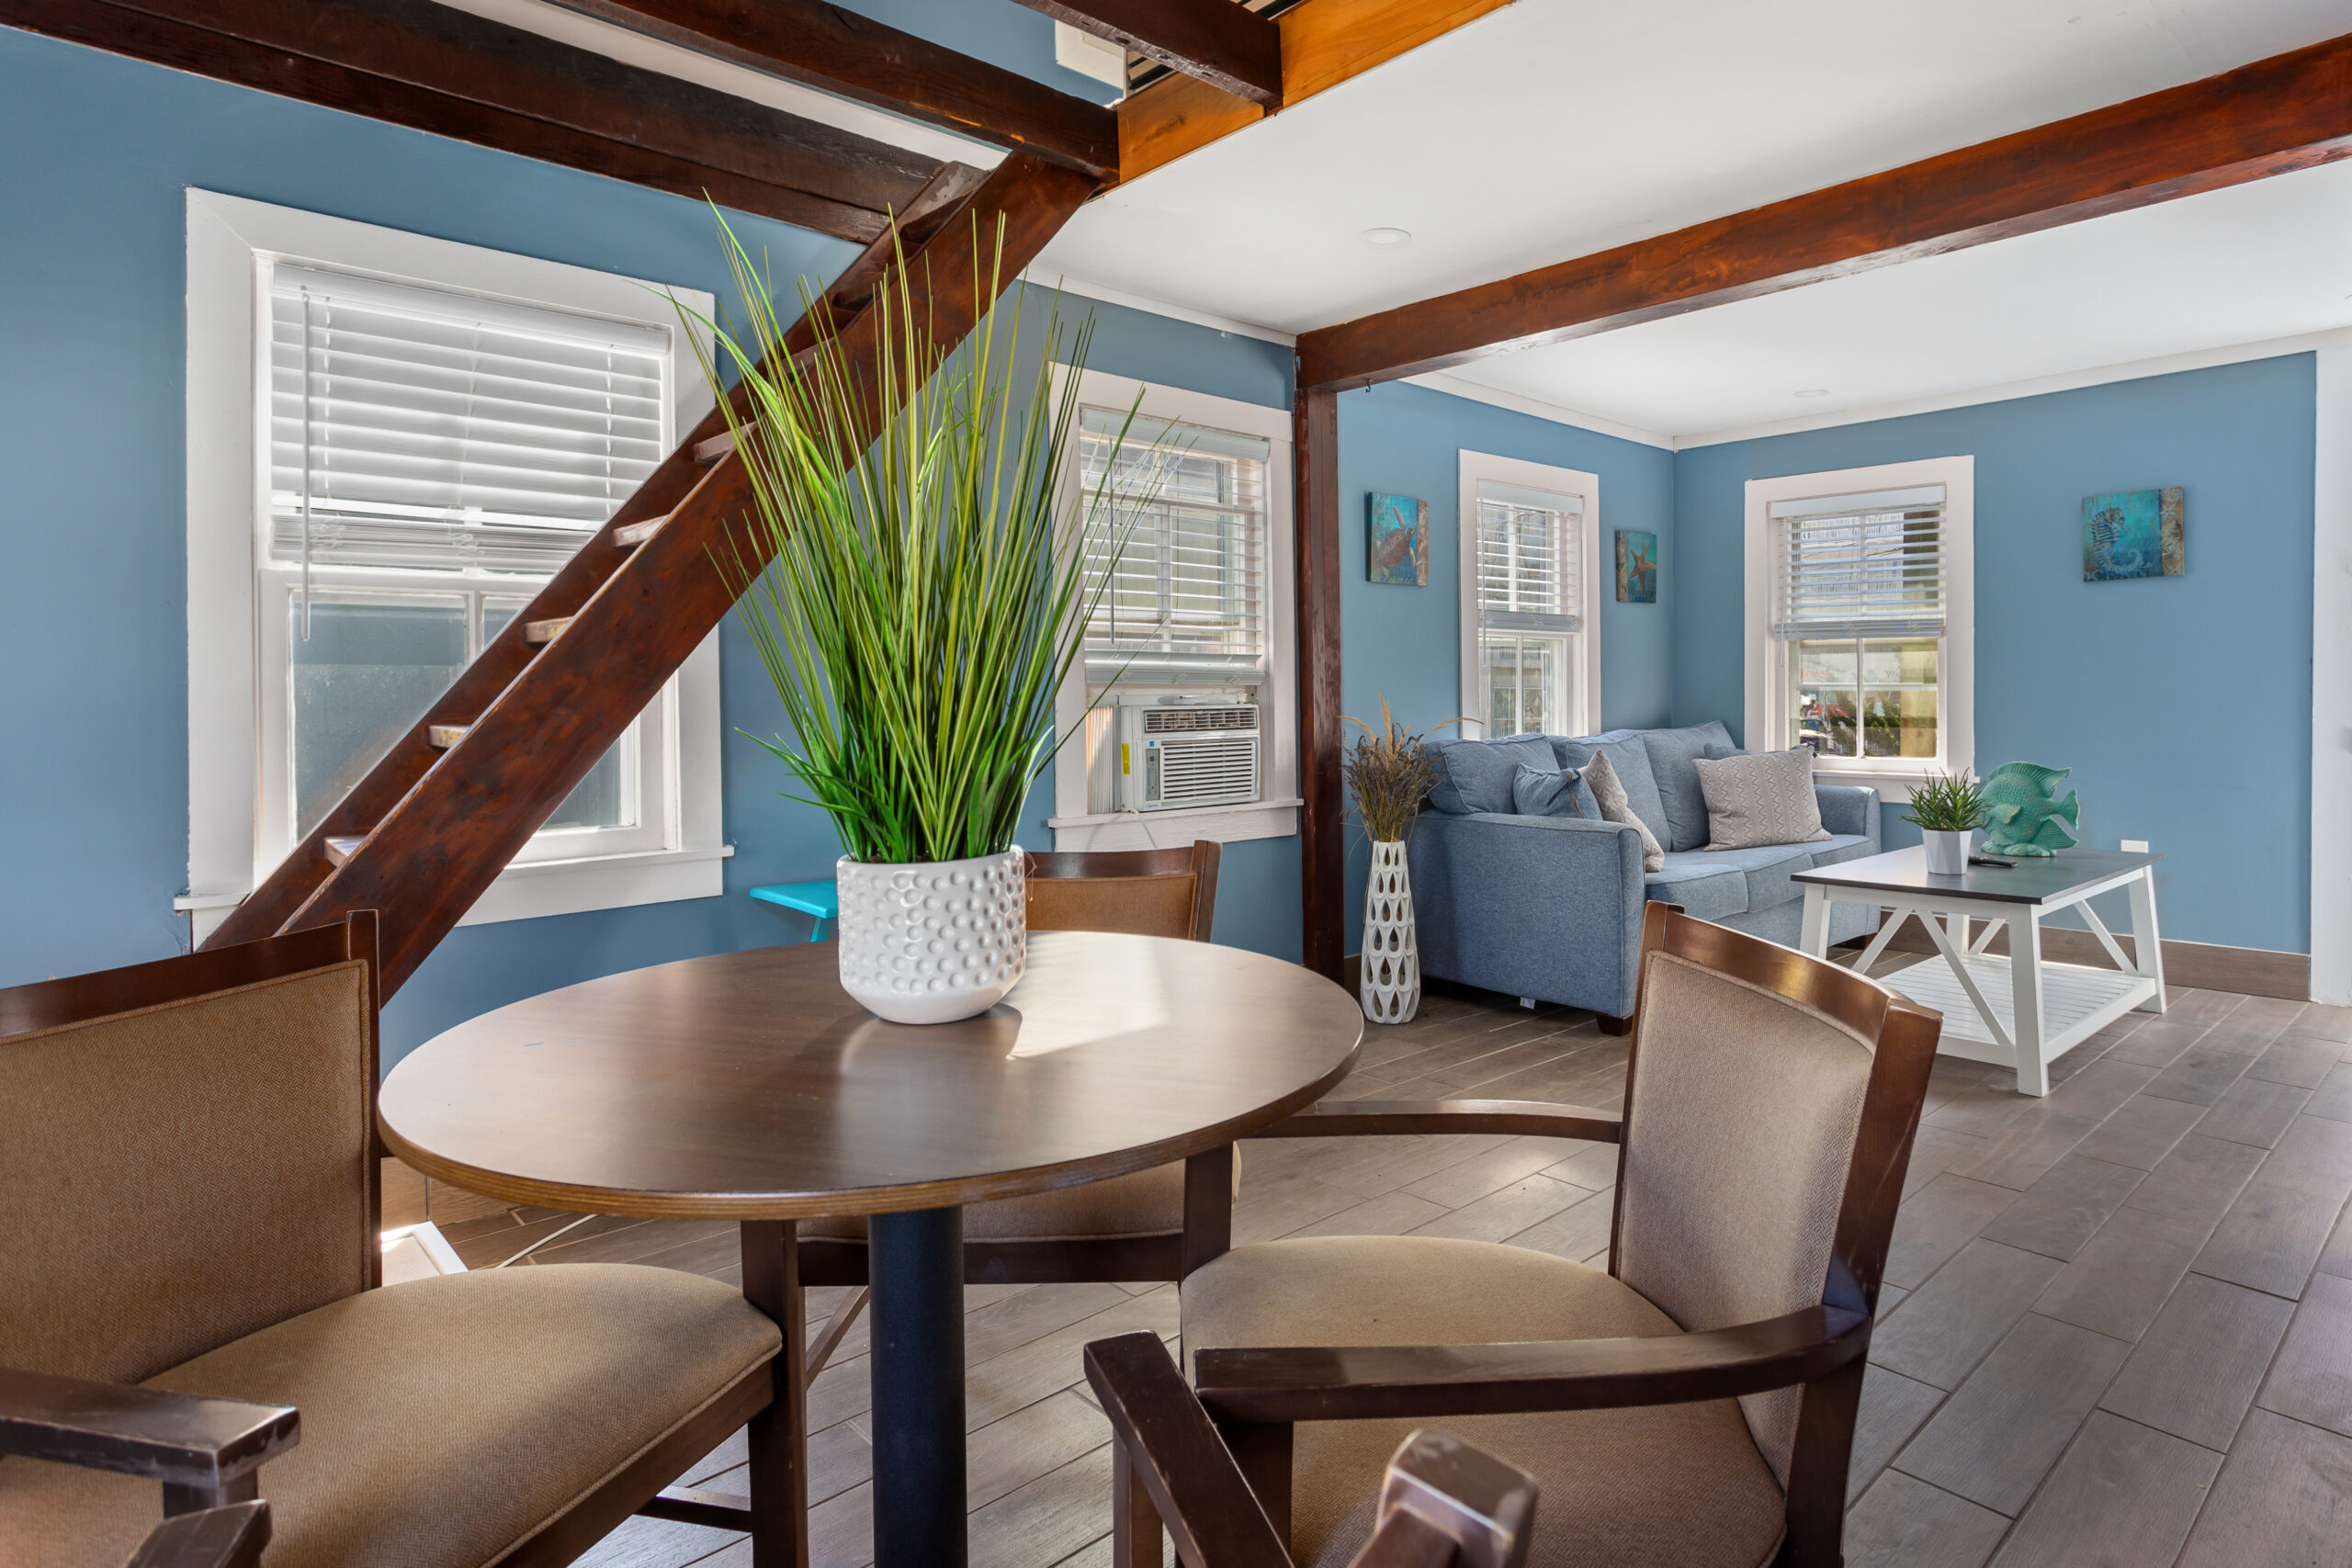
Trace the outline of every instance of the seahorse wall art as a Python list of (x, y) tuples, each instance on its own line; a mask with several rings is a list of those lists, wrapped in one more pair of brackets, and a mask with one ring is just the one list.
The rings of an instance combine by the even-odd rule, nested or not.
[(2072, 771), (2024, 761), (2013, 761), (1996, 768), (1985, 779), (1984, 792), (1987, 834), (1983, 852), (1995, 856), (2047, 857), (2078, 841), (2069, 827), (2079, 823), (2077, 796), (2070, 789), (2062, 799), (2054, 797), (2056, 787)]

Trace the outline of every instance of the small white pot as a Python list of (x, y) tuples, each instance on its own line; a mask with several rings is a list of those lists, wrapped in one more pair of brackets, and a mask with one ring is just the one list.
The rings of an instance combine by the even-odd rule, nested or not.
[(1025, 971), (1025, 895), (1023, 852), (1017, 845), (1000, 854), (944, 863), (864, 863), (843, 856), (837, 863), (840, 978), (844, 989), (869, 1010), (888, 1021), (912, 1024), (943, 1023), (977, 1016), (991, 1008), (1017, 984)]
[(1361, 954), (1360, 1001), (1366, 1019), (1378, 1023), (1397, 1024), (1410, 1021), (1417, 1013), (1421, 990), (1415, 920), (1406, 847), (1403, 841), (1375, 841), (1367, 886)]
[(1965, 874), (1973, 834), (1968, 830), (1923, 830), (1923, 841), (1926, 849), (1927, 869), (1929, 874), (1956, 876)]

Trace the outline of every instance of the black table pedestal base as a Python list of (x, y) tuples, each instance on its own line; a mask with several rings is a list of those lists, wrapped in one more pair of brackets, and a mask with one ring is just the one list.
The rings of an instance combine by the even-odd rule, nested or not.
[(967, 1561), (964, 1378), (962, 1209), (946, 1208), (872, 1215), (868, 1220), (871, 1339), (875, 1568), (963, 1568)]

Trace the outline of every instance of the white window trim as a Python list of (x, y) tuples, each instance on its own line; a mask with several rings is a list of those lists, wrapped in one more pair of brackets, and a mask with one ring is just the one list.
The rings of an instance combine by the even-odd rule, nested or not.
[(1476, 525), (1481, 480), (1577, 498), (1581, 502), (1578, 631), (1571, 640), (1573, 668), (1565, 681), (1571, 709), (1561, 734), (1596, 734), (1600, 728), (1601, 682), (1600, 537), (1601, 531), (1598, 474), (1464, 449), (1459, 451), (1458, 546), (1461, 732), (1466, 739), (1486, 739), (1487, 721), (1475, 716), (1484, 711), (1487, 697), (1484, 665), (1480, 655), (1477, 594)]
[[(254, 367), (257, 322), (265, 318), (267, 261), (283, 255), (363, 273), (675, 327), (676, 316), (646, 285), (625, 277), (191, 188), (187, 193), (187, 439), (189, 830), (188, 893), (174, 901), (202, 941), (273, 868), (260, 825), (262, 653), (256, 612), (255, 525), (258, 421), (264, 416)], [(552, 834), (506, 870), (458, 923), (472, 924), (719, 895), (723, 890), (722, 741), (718, 636), (715, 632), (687, 660), (646, 713), (677, 739), (676, 774), (661, 786), (647, 779), (640, 809), (665, 813), (664, 848), (567, 860)], [(675, 377), (673, 427), (688, 430), (712, 404), (698, 373)], [(710, 296), (679, 288), (676, 296), (708, 313)]]
[[(1195, 424), (1265, 438), (1269, 443), (1264, 576), (1270, 601), (1267, 607), (1268, 675), (1259, 694), (1269, 745), (1261, 801), (1184, 811), (1089, 813), (1087, 756), (1081, 739), (1062, 747), (1054, 762), (1056, 812), (1047, 821), (1057, 852), (1180, 847), (1202, 839), (1226, 842), (1295, 836), (1298, 829), (1297, 704), (1293, 508), (1293, 432), (1291, 412), (1089, 370), (1080, 373), (1080, 403), (1125, 410), (1141, 397), (1138, 418)], [(1057, 736), (1081, 736), (1089, 705), (1082, 660), (1075, 662), (1057, 698)], [(1066, 463), (1059, 510), (1065, 522), (1082, 516), (1077, 462)], [(1057, 367), (1057, 406), (1069, 369)]]
[(1945, 633), (1939, 643), (1939, 758), (1906, 761), (1822, 758), (1815, 762), (1817, 775), (1876, 788), (1884, 799), (1907, 803), (1913, 786), (1933, 772), (1958, 773), (1973, 763), (1973, 457), (1958, 456), (1748, 481), (1746, 486), (1745, 560), (1745, 734), (1748, 747), (1775, 747), (1787, 728), (1786, 645), (1771, 637), (1775, 568), (1770, 512), (1774, 502), (1938, 484), (1945, 489), (1941, 528), (1944, 551)]

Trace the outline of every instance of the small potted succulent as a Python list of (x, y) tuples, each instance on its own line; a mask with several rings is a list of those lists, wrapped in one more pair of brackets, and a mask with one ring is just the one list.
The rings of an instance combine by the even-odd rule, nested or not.
[(1984, 827), (1985, 819), (1983, 786), (1965, 771), (1957, 775), (1934, 773), (1914, 787), (1905, 818), (1921, 829), (1927, 857), (1927, 869), (1930, 874), (1958, 876), (1965, 874), (1974, 831)]
[(1420, 989), (1416, 931), (1406, 843), (1434, 776), (1434, 759), (1421, 735), (1407, 732), (1395, 721), (1383, 696), (1380, 729), (1350, 717), (1364, 732), (1342, 754), (1342, 773), (1373, 848), (1361, 946), (1360, 1002), (1367, 1020), (1395, 1025), (1410, 1021), (1417, 1013)]

